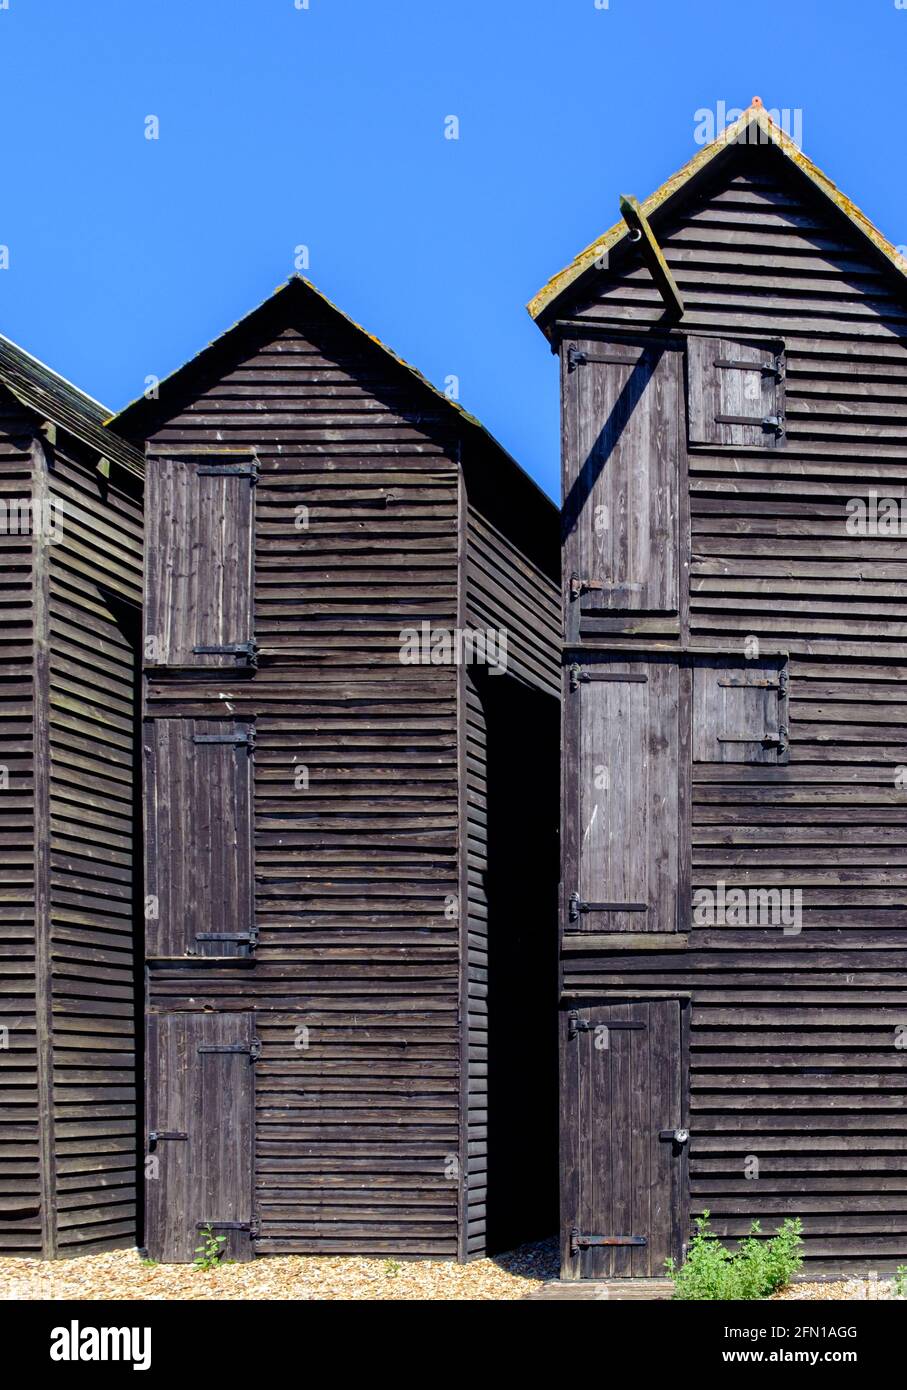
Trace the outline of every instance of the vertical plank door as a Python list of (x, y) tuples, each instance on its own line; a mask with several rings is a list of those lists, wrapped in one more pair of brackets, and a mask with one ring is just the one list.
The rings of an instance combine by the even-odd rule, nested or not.
[(147, 1049), (148, 1158), (146, 1162), (146, 1243), (150, 1257), (164, 1263), (191, 1262), (203, 1238), (201, 1227), (209, 1223), (216, 1234), (225, 1236), (224, 1259), (247, 1260), (253, 1256), (253, 1177), (252, 1172), (255, 1039), (252, 1013), (183, 1013), (149, 1015)]
[(586, 341), (571, 349), (565, 381), (564, 508), (565, 570), (582, 588), (582, 611), (676, 614), (679, 606), (679, 483), (681, 468), (682, 359), (680, 353), (657, 346)]
[(666, 1259), (680, 1256), (685, 1221), (686, 1145), (683, 1128), (682, 1048), (679, 1000), (605, 1004), (578, 1008), (565, 1014), (562, 1041), (564, 1112), (562, 1138), (562, 1277), (569, 1279), (664, 1278)]
[(680, 668), (674, 660), (610, 661), (577, 665), (571, 670), (565, 699), (566, 789), (564, 848), (568, 932), (617, 933), (674, 933), (678, 926), (678, 904), (685, 898), (687, 869), (682, 810), (688, 746)]
[(252, 776), (253, 725), (248, 721), (163, 718), (147, 720), (143, 732), (145, 802), (146, 912), (146, 955), (151, 958), (248, 956), (255, 947)]
[(247, 666), (253, 657), (253, 619), (254, 486), (258, 471), (254, 464), (158, 458), (149, 460), (146, 478), (146, 553), (145, 658), (150, 666), (231, 668)]

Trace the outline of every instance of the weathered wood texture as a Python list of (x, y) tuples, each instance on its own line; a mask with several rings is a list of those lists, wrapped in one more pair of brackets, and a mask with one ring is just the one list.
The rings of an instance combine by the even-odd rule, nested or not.
[[(743, 744), (739, 763), (704, 754), (718, 724), (696, 726), (692, 772), (692, 888), (785, 888), (802, 892), (802, 930), (786, 933), (778, 926), (697, 926), (687, 898), (682, 940), (644, 943), (565, 932), (562, 966), (564, 1001), (690, 996), (691, 1211), (710, 1210), (717, 1232), (739, 1237), (756, 1217), (770, 1230), (786, 1215), (803, 1216), (808, 1269), (887, 1269), (907, 1259), (907, 1189), (903, 1175), (907, 1056), (898, 1029), (906, 1017), (907, 885), (904, 861), (907, 811), (897, 769), (907, 763), (907, 554), (903, 533), (857, 535), (847, 529), (847, 499), (907, 495), (907, 307), (903, 287), (845, 222), (774, 151), (739, 148), (716, 179), (652, 220), (687, 307), (682, 323), (666, 331), (659, 295), (642, 263), (615, 258), (592, 292), (560, 306), (566, 397), (586, 366), (567, 371), (569, 346), (609, 351), (614, 333), (722, 340), (764, 339), (766, 368), (779, 340), (786, 360), (784, 442), (690, 442), (689, 457), (688, 581), (689, 619), (673, 642), (686, 650), (711, 649), (743, 662), (746, 636), (758, 637), (762, 653), (789, 650), (789, 752)], [(639, 629), (591, 637), (600, 644), (648, 640)], [(566, 454), (567, 491), (586, 460)], [(578, 765), (566, 777), (588, 776)]]
[(3, 817), (5, 988), (12, 986), (9, 1051), (4, 1050), (4, 1100), (14, 1120), (2, 1148), (10, 1185), (4, 1192), (0, 1239), (4, 1248), (58, 1256), (134, 1242), (136, 1215), (136, 1021), (134, 840), (140, 825), (135, 813), (136, 658), (141, 577), (141, 505), (139, 480), (113, 464), (110, 480), (96, 472), (97, 452), (59, 430), (53, 444), (40, 433), (40, 417), (24, 410), (14, 422), (5, 416), (2, 455), (7, 493), (45, 505), (33, 515), (32, 536), (3, 535), (7, 604), (4, 726), (10, 785), (0, 794)]
[(252, 1175), (254, 1132), (254, 1021), (251, 1013), (216, 1013), (151, 1014), (147, 1020), (149, 1165), (155, 1177), (148, 1184), (149, 1218), (159, 1237), (162, 1262), (189, 1262), (210, 1237), (223, 1238), (219, 1248), (224, 1259), (249, 1260), (252, 1252)]
[(683, 1125), (683, 1043), (678, 999), (579, 1007), (563, 1017), (562, 1029), (564, 1136), (562, 1265), (565, 1278), (655, 1278), (664, 1273), (665, 1261), (676, 1253), (685, 1208), (686, 1164), (674, 1150), (680, 1148), (661, 1132)]
[[(557, 658), (561, 617), (544, 549), (533, 563), (499, 527), (506, 524), (506, 497), (494, 508), (483, 494), (468, 496), (465, 579), (465, 620), (470, 629), (507, 633), (507, 675), (469, 669), (461, 683), (463, 770), (461, 868), (467, 877), (465, 965), (467, 1031), (464, 1040), (464, 1104), (466, 1108), (465, 1253), (473, 1257), (546, 1231), (553, 1216), (554, 1154), (537, 1130), (554, 1119), (553, 1031), (544, 1022), (554, 1017), (556, 957), (549, 945), (547, 923), (555, 918), (550, 894), (557, 877), (554, 816), (558, 768), (555, 702), (561, 682)], [(520, 1157), (523, 1142), (536, 1150), (530, 1178)], [(528, 1016), (538, 1020), (532, 1031), (522, 1025)]]
[[(311, 291), (291, 286), (163, 389), (157, 418), (125, 415), (122, 428), (148, 436), (149, 512), (163, 498), (153, 575), (168, 575), (169, 472), (206, 449), (225, 468), (237, 452), (253, 450), (261, 472), (254, 488), (254, 630), (259, 666), (234, 661), (234, 670), (146, 669), (145, 743), (156, 744), (162, 723), (222, 720), (255, 723), (253, 770), (255, 918), (259, 941), (250, 960), (160, 959), (148, 937), (148, 1005), (152, 1019), (200, 1009), (253, 1012), (263, 1052), (255, 1067), (254, 1212), (260, 1224), (255, 1251), (355, 1252), (464, 1257), (484, 1250), (484, 1198), (466, 1199), (471, 1144), (480, 1150), (486, 1126), (467, 1037), (469, 954), (465, 876), (467, 743), (461, 666), (400, 659), (406, 634), (455, 629), (468, 611), (481, 611), (483, 627), (507, 623), (513, 674), (498, 678), (551, 690), (557, 673), (557, 512), (467, 419)], [(182, 852), (183, 883), (205, 882), (205, 846), (189, 817)], [(211, 932), (234, 930), (221, 905), (194, 899)], [(506, 485), (518, 500), (511, 522), (483, 499)], [(474, 547), (466, 532), (473, 495), (479, 536)], [(152, 767), (147, 767), (149, 804), (163, 793)], [(164, 626), (160, 595), (149, 595), (148, 614)], [(154, 1253), (164, 1241), (152, 1218), (147, 1237)], [(148, 879), (161, 867), (149, 836)], [(193, 645), (232, 639), (195, 631)], [(554, 938), (553, 915), (540, 924)]]
[[(3, 1091), (3, 1112), (0, 1124), (0, 1247), (5, 1252), (39, 1255), (43, 1247), (42, 1160), (41, 1154), (42, 1126), (38, 1076), (42, 1064), (38, 1043), (39, 992), (36, 971), (34, 812), (34, 538), (27, 526), (24, 535), (7, 531), (2, 537), (2, 632), (3, 675), (0, 690), (2, 727), (0, 755), (4, 786), (0, 792), (2, 891), (1, 913), (3, 956), (1, 1026), (7, 1030), (7, 1045), (0, 1051)], [(0, 483), (5, 516), (10, 517), (10, 506), (32, 496), (31, 424), (25, 412), (4, 394), (0, 424)]]

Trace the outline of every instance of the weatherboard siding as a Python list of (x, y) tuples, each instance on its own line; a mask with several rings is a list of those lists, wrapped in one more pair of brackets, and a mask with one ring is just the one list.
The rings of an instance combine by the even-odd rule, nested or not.
[(13, 406), (4, 412), (0, 456), (4, 495), (53, 505), (37, 535), (4, 537), (4, 599), (3, 764), (9, 768), (9, 787), (0, 794), (2, 817), (4, 975), (10, 1048), (0, 1051), (4, 1072), (0, 1241), (5, 1250), (50, 1256), (135, 1243), (137, 1136), (135, 1065), (135, 885), (133, 881), (135, 665), (136, 616), (141, 584), (141, 509), (137, 479), (114, 466), (109, 482), (96, 473), (97, 454), (66, 438), (51, 443), (33, 412)]
[[(254, 636), (260, 651), (256, 671), (146, 670), (144, 717), (254, 721), (255, 953), (246, 961), (148, 959), (148, 1007), (154, 1014), (189, 1009), (252, 1010), (263, 1051), (255, 1067), (254, 1207), (260, 1224), (254, 1253), (293, 1251), (463, 1257), (484, 1251), (482, 1216), (466, 1197), (468, 1143), (482, 1136), (466, 1126), (465, 937), (460, 905), (463, 822), (460, 667), (400, 662), (402, 634), (408, 629), (456, 628), (462, 612), (465, 520), (458, 425), (454, 412), (333, 312), (308, 309), (304, 327), (272, 325), (200, 384), (148, 437), (149, 509), (168, 458), (253, 452), (261, 469), (254, 490)], [(522, 566), (514, 587), (529, 611), (536, 568), (515, 554), (504, 563)], [(546, 659), (531, 641), (526, 658), (528, 679), (537, 680)], [(545, 550), (556, 553), (556, 517), (552, 507)], [(548, 577), (543, 603), (557, 605), (557, 587)]]
[[(6, 784), (0, 795), (2, 900), (0, 904), (0, 929), (4, 959), (1, 1026), (8, 1030), (8, 1045), (0, 1051), (4, 1102), (0, 1133), (0, 1248), (6, 1253), (39, 1254), (42, 1247), (42, 1111), (39, 1099), (39, 1069), (38, 1016), (44, 1005), (36, 973), (35, 841), (34, 832), (35, 797), (34, 688), (35, 541), (32, 534), (2, 536), (3, 569), (0, 599), (2, 610), (3, 681), (0, 687), (0, 764), (6, 771)], [(0, 421), (0, 494), (5, 505), (32, 496), (32, 426), (25, 412), (3, 393)]]
[(49, 648), (48, 681), (49, 777), (48, 781), (50, 949), (53, 1020), (53, 1116), (57, 1253), (61, 1256), (135, 1244), (139, 1109), (137, 1036), (141, 1000), (137, 990), (140, 832), (135, 775), (142, 554), (142, 502), (133, 483), (114, 465), (109, 482), (97, 475), (94, 458), (78, 458), (57, 447), (48, 474), (48, 490), (59, 506), (60, 539), (47, 548)]
[[(787, 434), (783, 448), (738, 450), (689, 448), (690, 560), (688, 645), (740, 652), (746, 635), (790, 652), (790, 761), (786, 766), (693, 765), (691, 886), (786, 886), (803, 890), (803, 932), (784, 937), (778, 928), (690, 927), (686, 949), (619, 950), (564, 936), (563, 998), (692, 995), (689, 1065), (691, 1211), (710, 1210), (716, 1232), (743, 1236), (754, 1218), (771, 1230), (786, 1214), (803, 1217), (808, 1267), (818, 1271), (893, 1267), (907, 1258), (907, 1053), (897, 1027), (907, 1021), (907, 806), (894, 769), (907, 762), (907, 542), (902, 536), (854, 538), (845, 532), (847, 499), (874, 489), (882, 496), (907, 496), (907, 304), (849, 226), (772, 155), (753, 152), (680, 208), (653, 217), (653, 225), (687, 308), (674, 334), (783, 338), (787, 360)], [(616, 266), (593, 295), (557, 312), (576, 326), (564, 327), (564, 347), (590, 333), (664, 333), (661, 302), (646, 270)], [(745, 1161), (758, 1159), (759, 1178), (746, 1177)]]

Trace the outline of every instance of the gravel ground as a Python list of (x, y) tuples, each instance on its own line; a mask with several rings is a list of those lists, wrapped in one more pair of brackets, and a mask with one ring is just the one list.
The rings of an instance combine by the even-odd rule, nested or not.
[[(523, 1246), (508, 1254), (463, 1265), (444, 1261), (395, 1261), (382, 1258), (293, 1256), (270, 1257), (200, 1273), (191, 1265), (144, 1265), (135, 1249), (52, 1262), (19, 1258), (0, 1258), (0, 1299), (71, 1300), (519, 1300), (558, 1276), (557, 1242), (553, 1239)], [(817, 1300), (826, 1301), (891, 1299), (895, 1294), (890, 1279), (855, 1279), (794, 1284), (772, 1296), (776, 1300)]]
[(144, 1265), (134, 1249), (53, 1262), (18, 1258), (0, 1258), (0, 1299), (231, 1300), (519, 1300), (557, 1274), (557, 1246), (554, 1240), (525, 1245), (508, 1254), (463, 1265), (445, 1261), (391, 1261), (384, 1258), (277, 1256), (222, 1267), (204, 1274), (190, 1265)]
[(891, 1299), (895, 1296), (893, 1282), (886, 1278), (852, 1278), (842, 1281), (812, 1282), (794, 1283), (772, 1296), (772, 1300), (880, 1300)]

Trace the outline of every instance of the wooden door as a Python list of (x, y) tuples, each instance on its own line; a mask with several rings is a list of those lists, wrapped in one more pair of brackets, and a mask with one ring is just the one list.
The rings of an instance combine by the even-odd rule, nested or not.
[(563, 1016), (562, 1221), (562, 1277), (569, 1279), (664, 1278), (667, 1258), (680, 1259), (686, 1217), (687, 1153), (680, 1002), (676, 999), (578, 1007)]
[(685, 803), (689, 756), (688, 709), (688, 673), (674, 658), (634, 660), (605, 657), (595, 662), (591, 658), (570, 668), (565, 703), (565, 766), (564, 883), (567, 932), (670, 934), (678, 929), (680, 904), (688, 904), (689, 878)]
[(253, 1256), (253, 1157), (254, 1060), (257, 1054), (252, 1013), (175, 1013), (149, 1016), (147, 1040), (147, 1089), (148, 1141), (146, 1165), (146, 1243), (150, 1257), (164, 1263), (191, 1262), (203, 1239), (202, 1228), (210, 1223), (215, 1234), (225, 1236), (224, 1259), (247, 1260)]
[(691, 336), (687, 339), (687, 352), (689, 442), (693, 445), (713, 445), (738, 448), (782, 447), (784, 442), (785, 361), (783, 344)]
[(582, 614), (678, 615), (679, 609), (680, 569), (680, 493), (683, 397), (681, 353), (669, 346), (582, 341), (567, 351), (564, 384), (564, 562), (567, 581), (573, 585), (569, 601), (577, 637)]
[(146, 898), (146, 954), (150, 957), (210, 956), (214, 957), (249, 956), (255, 945), (252, 780), (253, 727), (250, 721), (164, 718), (147, 720), (143, 732), (145, 804)]
[(145, 661), (148, 666), (225, 668), (248, 667), (254, 662), (253, 617), (254, 496), (257, 464), (207, 459), (150, 459), (147, 466), (146, 489)]
[(748, 660), (721, 655), (709, 656), (698, 656), (694, 670), (693, 725), (693, 759), (700, 762), (739, 762), (777, 765), (789, 762), (788, 697), (788, 668), (784, 657), (771, 657)]

